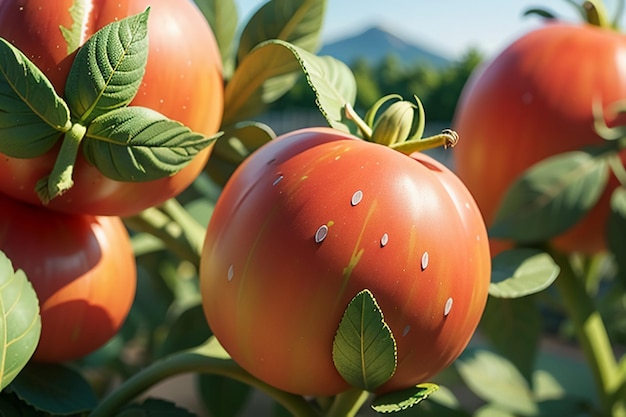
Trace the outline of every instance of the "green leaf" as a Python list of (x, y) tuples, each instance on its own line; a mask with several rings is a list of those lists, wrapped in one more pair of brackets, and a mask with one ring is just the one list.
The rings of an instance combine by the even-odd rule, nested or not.
[(534, 415), (538, 408), (528, 382), (513, 364), (505, 358), (489, 350), (478, 348), (469, 348), (454, 362), (455, 366), (468, 388), (481, 399), (495, 406), (500, 406), (505, 410), (512, 411), (514, 415)]
[(29, 363), (10, 386), (13, 393), (28, 404), (39, 410), (52, 414), (60, 414), (64, 415), (81, 413), (92, 410), (97, 404), (98, 400), (89, 383), (79, 372), (67, 366), (58, 364), (51, 364)]
[(481, 332), (495, 349), (514, 364), (522, 375), (531, 382), (538, 351), (542, 328), (542, 318), (533, 297), (513, 298), (503, 298), (489, 297), (480, 325)]
[(126, 407), (114, 416), (116, 417), (197, 417), (196, 414), (182, 408), (171, 402), (165, 400), (149, 398), (139, 404), (133, 404)]
[(221, 55), (225, 80), (229, 79), (232, 73), (234, 66), (234, 40), (237, 28), (238, 16), (236, 4), (234, 0), (195, 0), (195, 2), (209, 24), (215, 36)]
[(86, 159), (106, 176), (117, 181), (149, 181), (169, 176), (181, 170), (199, 153), (215, 140), (193, 132), (180, 123), (169, 119), (154, 110), (142, 107), (125, 107), (109, 112), (93, 120), (82, 143)]
[(207, 324), (202, 305), (198, 304), (193, 306), (182, 312), (170, 326), (163, 342), (158, 351), (158, 356), (163, 357), (168, 355), (185, 349), (189, 349), (199, 345), (208, 339), (212, 333)]
[(256, 122), (242, 122), (226, 128), (222, 137), (215, 144), (205, 170), (211, 178), (217, 183), (223, 186), (232, 175), (236, 168), (253, 152), (269, 141), (275, 138), (275, 134), (271, 128), (264, 124)]
[(265, 41), (275, 39), (281, 40), (313, 53), (317, 52), (320, 42), (320, 36), (326, 9), (326, 0), (271, 0), (266, 3), (252, 16), (243, 30), (240, 38), (238, 52), (238, 61), (241, 62), (249, 52), (253, 50), (257, 45)]
[(623, 186), (615, 189), (612, 195), (610, 204), (611, 208), (611, 213), (607, 223), (607, 239), (608, 247), (613, 255), (618, 268), (618, 274), (624, 287), (626, 287), (626, 190)]
[(548, 158), (532, 166), (509, 188), (497, 213), (490, 233), (491, 237), (511, 239), (524, 243), (532, 243), (545, 241), (567, 230), (578, 222), (596, 204), (608, 181), (609, 169), (607, 160), (582, 151), (575, 151), (561, 154)]
[(356, 81), (349, 67), (340, 61), (331, 57), (320, 57), (290, 43), (278, 40), (273, 40), (262, 43), (252, 50), (240, 64), (225, 90), (225, 111), (222, 123), (226, 126), (248, 118), (260, 112), (290, 89), (298, 76), (303, 73), (316, 98), (316, 104), (329, 124), (341, 130), (348, 131), (343, 110), (346, 104), (353, 105), (356, 98)]
[(492, 297), (505, 298), (517, 298), (540, 292), (550, 286), (556, 279), (560, 271), (559, 267), (549, 254), (531, 248), (521, 248), (501, 252), (492, 259), (492, 276), (489, 293)]
[(15, 272), (11, 262), (1, 250), (0, 252), (0, 344), (2, 351), (0, 358), (0, 391), (7, 387), (23, 369), (31, 357), (38, 343), (41, 329), (38, 300), (35, 292), (22, 269)]
[(114, 109), (127, 106), (136, 95), (144, 75), (148, 56), (148, 29), (147, 24), (149, 9), (144, 12), (109, 24), (95, 33), (79, 50), (68, 75), (65, 91), (66, 98), (73, 115), (80, 119), (80, 123), (87, 124), (96, 118)]
[(198, 376), (198, 382), (199, 390), (203, 403), (211, 416), (230, 417), (235, 417), (240, 416), (241, 411), (246, 404), (252, 392), (250, 385), (241, 382), (230, 378), (218, 375), (206, 374), (202, 374)]
[(41, 413), (21, 400), (16, 396), (7, 392), (3, 392), (0, 396), (0, 417), (42, 417)]
[(0, 37), (0, 135), (2, 139), (0, 143), (0, 152), (11, 157), (22, 158), (32, 158), (43, 154), (52, 148), (62, 133), (68, 130), (71, 126), (69, 109), (61, 97), (57, 95), (51, 83), (41, 71), (20, 51), (5, 40)]
[(439, 389), (438, 385), (431, 383), (423, 383), (416, 386), (400, 391), (375, 397), (372, 402), (371, 407), (376, 411), (380, 413), (389, 413), (401, 411), (411, 407), (421, 402), (429, 397), (433, 393)]
[(368, 290), (363, 290), (355, 296), (349, 304), (342, 318), (333, 343), (333, 360), (336, 368), (343, 378), (351, 385), (365, 390), (372, 391), (390, 379), (395, 372), (397, 356), (396, 344), (391, 330), (384, 320), (383, 314), (372, 293)]

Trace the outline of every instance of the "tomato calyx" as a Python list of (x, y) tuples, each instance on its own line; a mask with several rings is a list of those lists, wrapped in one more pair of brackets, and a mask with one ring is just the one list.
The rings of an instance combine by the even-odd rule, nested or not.
[[(347, 118), (353, 121), (357, 126), (362, 137), (368, 141), (386, 146), (406, 155), (438, 147), (450, 148), (455, 146), (460, 138), (453, 129), (445, 129), (438, 134), (423, 138), (425, 123), (425, 113), (421, 102), (418, 97), (414, 95), (415, 103), (403, 100), (398, 94), (384, 96), (378, 100), (367, 113), (363, 120), (350, 105), (346, 104), (344, 108)], [(396, 100), (387, 106), (378, 117), (379, 112), (383, 106), (392, 100)]]
[[(602, 0), (586, 0), (581, 4), (577, 4), (573, 2), (568, 2), (576, 8), (581, 16), (582, 20), (588, 24), (601, 28), (610, 29), (618, 29), (618, 20), (621, 13), (622, 7), (621, 3), (618, 11), (613, 19), (609, 19), (609, 14)], [(554, 13), (542, 8), (530, 8), (524, 14), (524, 16), (537, 15), (548, 20), (557, 20), (558, 18)]]

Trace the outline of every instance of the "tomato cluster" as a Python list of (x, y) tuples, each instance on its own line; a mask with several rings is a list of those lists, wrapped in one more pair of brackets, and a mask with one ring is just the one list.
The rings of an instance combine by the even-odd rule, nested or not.
[[(80, 151), (74, 168), (73, 187), (44, 206), (35, 191), (37, 182), (52, 171), (60, 145), (39, 157), (23, 159), (0, 154), (0, 248), (17, 268), (24, 270), (39, 299), (42, 328), (40, 340), (33, 359), (46, 362), (59, 362), (79, 358), (95, 350), (116, 334), (127, 316), (134, 298), (136, 286), (135, 260), (128, 233), (120, 217), (132, 215), (177, 195), (195, 179), (208, 159), (211, 147), (204, 149), (182, 170), (166, 178), (145, 182), (123, 182), (109, 179), (88, 163)], [(150, 9), (148, 28), (149, 44), (148, 59), (140, 87), (130, 105), (152, 109), (202, 135), (210, 136), (216, 133), (220, 125), (223, 108), (222, 66), (217, 44), (208, 23), (193, 3), (186, 0), (135, 0), (80, 2), (73, 0), (31, 0), (25, 1), (8, 0), (0, 2), (0, 36), (17, 48), (48, 78), (59, 96), (63, 97), (69, 72), (80, 46), (96, 32), (110, 23)]]
[(425, 381), (451, 363), (466, 346), (480, 319), (486, 300), (490, 277), (490, 256), (485, 226), (473, 199), (458, 178), (442, 165), (420, 152), (407, 156), (385, 146), (368, 142), (329, 128), (314, 128), (291, 132), (264, 145), (245, 161), (226, 184), (208, 226), (201, 267), (201, 289), (206, 317), (217, 338), (237, 362), (260, 379), (285, 390), (308, 395), (334, 395), (349, 387), (335, 368), (332, 356), (333, 340), (346, 307), (356, 294), (367, 288), (377, 300), (397, 343), (397, 371), (379, 390), (396, 391)]

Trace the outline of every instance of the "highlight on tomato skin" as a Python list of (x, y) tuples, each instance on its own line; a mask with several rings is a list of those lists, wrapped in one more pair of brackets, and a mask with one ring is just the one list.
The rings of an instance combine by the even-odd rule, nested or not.
[[(222, 64), (217, 43), (211, 28), (193, 2), (186, 0), (121, 0), (117, 1), (92, 1), (89, 16), (83, 28), (85, 36), (80, 42), (110, 22), (139, 13), (150, 7), (148, 22), (149, 50), (146, 71), (139, 91), (130, 105), (147, 107), (153, 109), (201, 134), (212, 136), (219, 130), (224, 106)], [(212, 145), (198, 154), (187, 166), (173, 176), (146, 182), (120, 182), (105, 177), (87, 162), (80, 151), (74, 172), (74, 185), (70, 190), (49, 202), (47, 207), (64, 212), (103, 215), (130, 216), (179, 194), (200, 174), (210, 155)], [(72, 20), (69, 9), (77, 0), (31, 0), (25, 1), (5, 0), (0, 3), (0, 35), (17, 47), (42, 70), (51, 81), (58, 94), (63, 95), (65, 81), (75, 54), (75, 50), (68, 51), (68, 46), (60, 27), (71, 28)], [(0, 192), (29, 203), (42, 205), (35, 191), (36, 182), (50, 173), (59, 149), (59, 145), (39, 158), (19, 159), (0, 155), (0, 176), (11, 180), (0, 181)]]
[(115, 217), (64, 214), (20, 202), (0, 194), (0, 248), (12, 262), (16, 269), (22, 269), (33, 286), (39, 300), (42, 327), (40, 340), (32, 360), (42, 362), (63, 362), (80, 358), (94, 351), (103, 345), (118, 332), (129, 312), (134, 299), (136, 288), (136, 264), (129, 236), (121, 220)]
[(469, 192), (452, 172), (429, 156), (418, 153), (409, 156), (329, 128), (313, 128), (294, 131), (269, 142), (246, 159), (230, 179), (218, 201), (207, 229), (200, 267), (201, 290), (205, 315), (217, 339), (241, 366), (261, 380), (286, 391), (307, 395), (335, 395), (349, 388), (332, 362), (333, 340), (346, 307), (356, 294), (368, 288), (376, 299), (397, 343), (397, 372), (376, 391), (392, 392), (426, 381), (450, 364), (463, 351), (477, 326), (485, 306), (490, 279), (490, 255), (485, 225)]
[[(626, 53), (626, 39), (622, 33), (594, 26), (559, 22), (547, 24), (518, 38), (472, 74), (461, 94), (452, 125), (462, 138), (454, 151), (455, 171), (465, 183), (476, 199), (488, 225), (492, 225), (497, 210), (506, 191), (516, 178), (532, 165), (550, 156), (592, 145), (601, 145), (603, 141), (594, 130), (593, 102), (599, 99), (604, 110), (626, 98), (626, 68), (623, 64), (623, 57)], [(611, 192), (619, 184), (615, 178), (611, 178), (607, 189), (596, 206), (575, 226), (551, 241), (557, 249), (568, 252), (596, 253), (605, 249), (605, 233)], [(625, 122), (607, 113), (609, 125)], [(494, 247), (509, 247), (508, 242), (494, 240)]]

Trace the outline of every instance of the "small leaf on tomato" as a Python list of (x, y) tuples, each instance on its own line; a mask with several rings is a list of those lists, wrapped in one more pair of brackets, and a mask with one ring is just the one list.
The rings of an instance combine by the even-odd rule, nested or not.
[(257, 45), (241, 62), (225, 89), (225, 110), (223, 121), (225, 126), (248, 118), (266, 108), (268, 104), (276, 100), (289, 90), (299, 75), (304, 74), (307, 82), (315, 94), (316, 103), (322, 114), (331, 126), (344, 131), (350, 131), (343, 111), (346, 104), (354, 104), (356, 97), (356, 82), (350, 68), (340, 61), (331, 57), (320, 57), (285, 41), (271, 40)]
[(82, 124), (87, 124), (92, 120), (109, 111), (128, 105), (137, 93), (144, 75), (148, 56), (148, 31), (147, 24), (149, 9), (141, 13), (109, 24), (98, 31), (79, 49), (68, 75), (65, 91), (66, 99), (73, 115), (78, 118)]
[(169, 176), (181, 170), (200, 152), (212, 143), (217, 138), (203, 136), (151, 109), (140, 107), (124, 107), (109, 112), (93, 120), (89, 126), (82, 144), (86, 159), (104, 175), (118, 181), (149, 181)]
[(37, 363), (31, 362), (19, 375), (10, 386), (12, 391), (23, 401), (37, 409), (53, 415), (67, 415), (87, 412), (93, 409), (97, 404), (98, 400), (89, 383), (79, 372), (65, 365)]
[(620, 187), (615, 189), (612, 195), (610, 204), (611, 208), (611, 213), (607, 225), (607, 237), (608, 247), (612, 253), (618, 268), (618, 275), (621, 279), (622, 283), (626, 286), (626, 233), (624, 232), (626, 229), (626, 188)]
[(22, 270), (14, 271), (11, 261), (0, 250), (0, 348), (3, 352), (0, 356), (0, 392), (15, 379), (30, 359), (38, 344), (41, 328), (38, 299), (33, 288)]
[(395, 372), (397, 364), (397, 356), (396, 343), (391, 330), (384, 320), (383, 314), (372, 293), (368, 290), (363, 290), (354, 297), (345, 311), (334, 339), (332, 355), (335, 366), (339, 373), (350, 385), (369, 391), (373, 391), (391, 378)]
[(519, 298), (542, 291), (551, 285), (557, 277), (560, 271), (559, 267), (549, 254), (531, 248), (522, 248), (501, 252), (492, 259), (492, 278), (489, 291), (490, 296), (502, 298)]
[(573, 151), (550, 157), (530, 167), (508, 190), (496, 215), (494, 223), (490, 230), (490, 237), (510, 239), (523, 243), (533, 243), (546, 241), (567, 230), (581, 220), (596, 203), (604, 190), (609, 176), (609, 166), (607, 160), (584, 151)]
[(4, 39), (0, 38), (0, 138), (0, 152), (11, 157), (22, 158), (31, 158), (41, 155), (51, 149), (62, 133), (68, 130), (71, 126), (69, 109), (61, 97), (57, 95), (51, 83), (41, 71), (20, 51)]
[(371, 406), (376, 412), (383, 413), (390, 413), (404, 410), (413, 406), (428, 398), (433, 393), (439, 389), (438, 385), (431, 383), (423, 383), (404, 390), (375, 397), (372, 402)]

